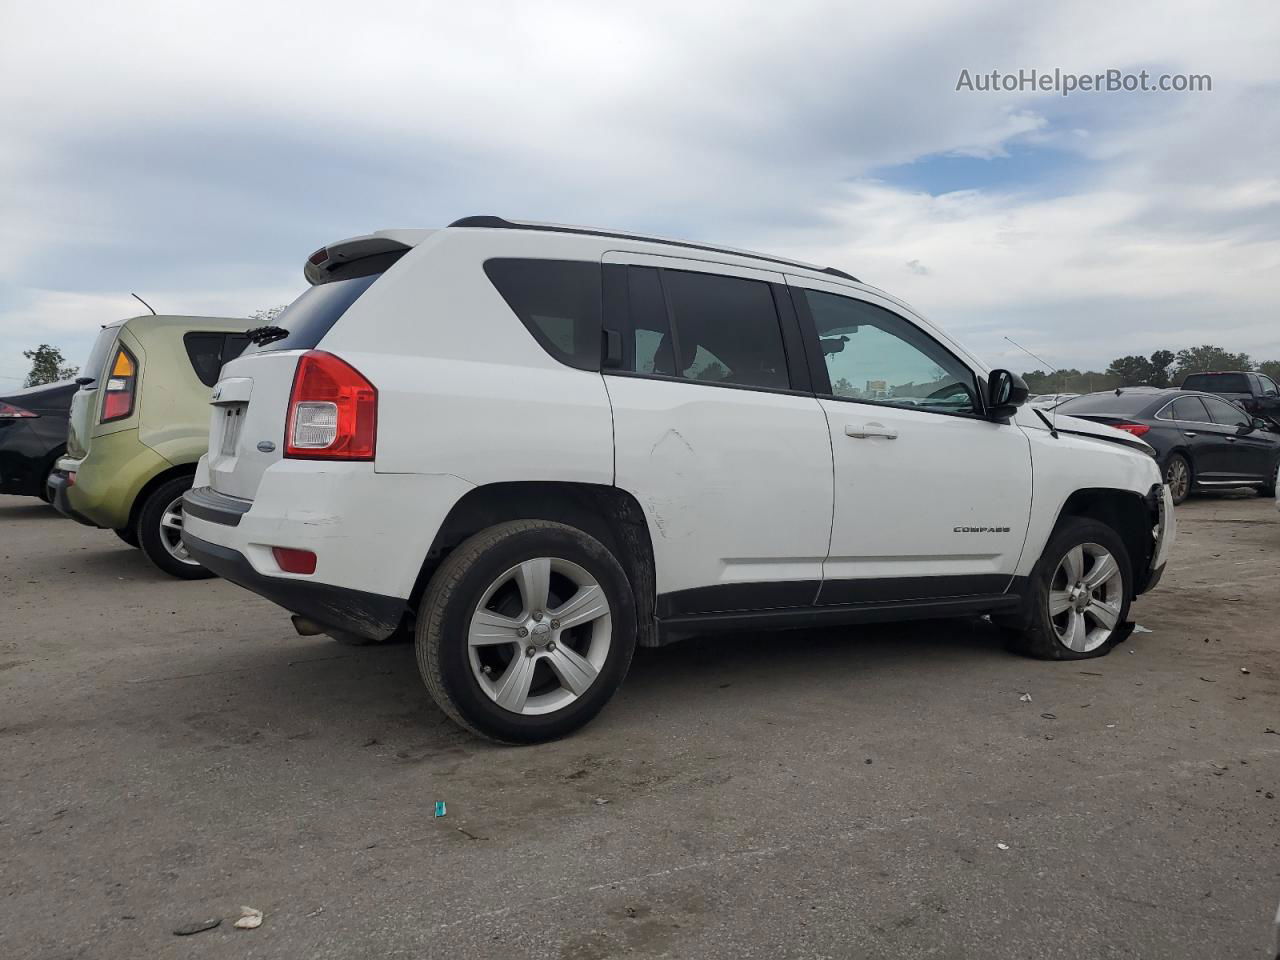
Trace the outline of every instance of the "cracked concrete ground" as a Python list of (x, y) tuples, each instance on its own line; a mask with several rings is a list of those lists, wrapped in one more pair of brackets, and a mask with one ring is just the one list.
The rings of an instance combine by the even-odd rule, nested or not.
[[(989, 625), (959, 622), (709, 639), (640, 654), (617, 700), (586, 731), (556, 744), (519, 749), (493, 747), (456, 730), (426, 698), (409, 645), (356, 649), (294, 634), (283, 611), (227, 583), (170, 581), (110, 533), (85, 529), (32, 500), (0, 497), (0, 958), (556, 958), (651, 957), (1264, 958), (1280, 888), (1280, 733), (1280, 671), (1280, 517), (1269, 500), (1228, 494), (1179, 507), (1180, 537), (1165, 583), (1134, 607), (1143, 632), (1105, 658), (1079, 663), (1039, 663), (1006, 653)], [(243, 904), (266, 913), (259, 930), (233, 930)], [(174, 927), (220, 916), (218, 928), (176, 938)]]

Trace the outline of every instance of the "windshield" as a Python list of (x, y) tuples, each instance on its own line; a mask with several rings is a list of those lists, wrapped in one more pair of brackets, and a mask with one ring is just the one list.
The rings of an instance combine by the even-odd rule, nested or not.
[(260, 345), (251, 344), (245, 354), (277, 351), (315, 348), (337, 321), (382, 274), (374, 274), (330, 282), (309, 287), (278, 316), (264, 325), (278, 327), (288, 332), (283, 338)]

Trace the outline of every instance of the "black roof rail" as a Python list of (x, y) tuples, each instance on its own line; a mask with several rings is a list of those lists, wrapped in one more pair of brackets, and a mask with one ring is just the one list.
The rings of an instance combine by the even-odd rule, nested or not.
[(492, 215), (475, 215), (461, 218), (450, 223), (447, 227), (509, 229), (578, 234), (616, 239), (659, 243), (664, 245), (744, 257), (771, 263), (787, 265), (834, 276), (854, 282), (862, 282), (850, 274), (833, 267), (820, 267), (800, 262), (755, 253), (708, 245), (635, 234), (553, 224), (516, 222)]

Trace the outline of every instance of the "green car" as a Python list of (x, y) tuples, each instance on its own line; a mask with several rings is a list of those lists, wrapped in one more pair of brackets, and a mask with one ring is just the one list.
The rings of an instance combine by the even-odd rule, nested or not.
[(207, 451), (210, 417), (210, 389), (217, 381), (222, 364), (240, 354), (248, 343), (244, 330), (252, 324), (245, 319), (145, 315), (104, 326), (81, 373), (70, 409), (66, 456), (59, 460), (47, 483), (50, 501), (64, 514), (88, 525), (114, 530), (128, 545), (139, 547), (158, 568), (178, 578), (197, 579), (213, 575), (190, 558), (181, 540), (183, 494), (190, 488), (198, 459)]

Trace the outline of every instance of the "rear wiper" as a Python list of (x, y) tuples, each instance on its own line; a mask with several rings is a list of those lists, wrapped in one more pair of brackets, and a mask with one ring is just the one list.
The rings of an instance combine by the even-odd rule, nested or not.
[(289, 331), (278, 326), (267, 325), (255, 328), (246, 331), (245, 336), (256, 345), (261, 346), (283, 339), (289, 335)]

